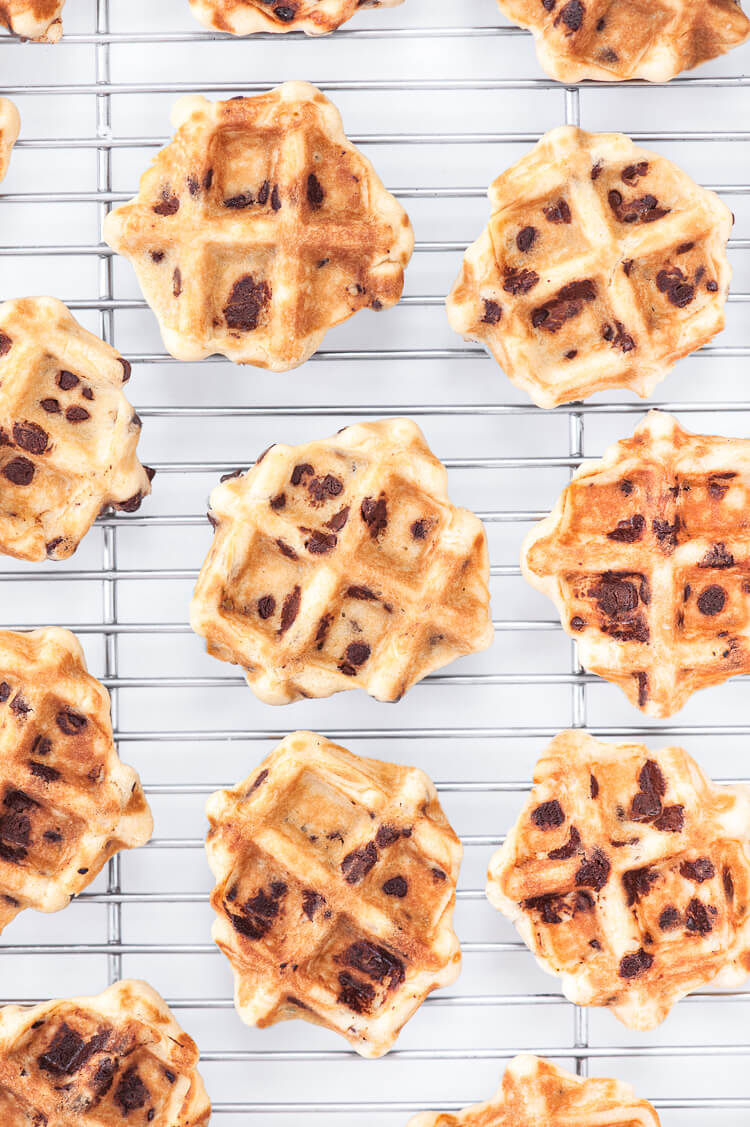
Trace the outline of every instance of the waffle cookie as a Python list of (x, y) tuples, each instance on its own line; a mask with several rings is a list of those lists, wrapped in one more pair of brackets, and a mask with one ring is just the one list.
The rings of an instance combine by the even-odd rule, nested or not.
[(610, 447), (601, 461), (584, 463), (561, 495), (552, 513), (529, 532), (522, 550), (521, 569), (528, 582), (555, 601), (564, 629), (578, 641), (580, 659), (585, 668), (621, 686), (630, 701), (649, 715), (662, 718), (678, 711), (695, 691), (750, 672), (750, 536), (746, 514), (750, 499), (750, 441), (689, 434), (668, 414), (653, 411), (636, 429), (633, 436)]
[(177, 359), (194, 361), (219, 352), (236, 362), (284, 372), (303, 363), (318, 348), (327, 330), (365, 307), (378, 310), (398, 303), (403, 286), (403, 271), (413, 249), (413, 234), (408, 216), (379, 180), (370, 162), (346, 139), (338, 110), (320, 91), (305, 82), (288, 82), (264, 95), (215, 103), (189, 96), (177, 102), (171, 118), (178, 133), (142, 178), (138, 197), (107, 215), (103, 236), (113, 249), (131, 259), (145, 297), (158, 318), (166, 348)]
[(685, 751), (675, 746), (654, 752), (640, 744), (606, 744), (578, 730), (557, 735), (536, 767), (532, 794), (519, 819), (490, 863), (487, 894), (492, 904), (511, 919), (545, 971), (562, 977), (563, 993), (576, 1004), (606, 1006), (628, 1027), (643, 1030), (655, 1027), (681, 997), (709, 983), (726, 986), (740, 984), (750, 972), (750, 787), (714, 785)]
[(489, 189), (492, 213), (489, 225), (465, 254), (462, 270), (447, 300), (448, 319), (455, 331), (486, 346), (512, 381), (542, 407), (552, 407), (609, 388), (626, 387), (645, 398), (680, 358), (702, 346), (722, 329), (731, 273), (725, 252), (733, 215), (714, 193), (700, 187), (669, 160), (636, 146), (623, 134), (594, 134), (566, 125), (550, 131), (526, 157), (496, 179)]
[(207, 840), (208, 860), (217, 882), (210, 900), (217, 914), (212, 937), (231, 962), (235, 976), (235, 1004), (243, 1022), (264, 1027), (296, 1016), (343, 1034), (363, 1057), (379, 1057), (390, 1049), (402, 1027), (432, 990), (453, 983), (460, 970), (460, 949), (451, 925), (462, 849), (441, 808), (433, 783), (420, 770), (358, 757), (311, 732), (297, 732), (287, 737), (250, 777), (231, 790), (217, 791), (206, 804), (210, 828)]
[(141, 465), (135, 453), (142, 423), (120, 390), (130, 376), (130, 364), (112, 348), (82, 328), (62, 303), (53, 298), (25, 298), (0, 304), (0, 552), (26, 560), (63, 559), (70, 557), (102, 509), (109, 506), (128, 513), (136, 511), (151, 488), (152, 471)]
[(425, 1112), (413, 1116), (406, 1127), (554, 1127), (659, 1127), (659, 1119), (655, 1110), (647, 1101), (637, 1099), (631, 1086), (616, 1080), (600, 1078), (580, 1078), (542, 1059), (529, 1055), (520, 1055), (511, 1060), (506, 1069), (500, 1088), (493, 1099), (485, 1103), (471, 1106), (456, 1114)]
[(20, 117), (17, 109), (13, 102), (6, 98), (0, 97), (0, 181), (4, 180), (8, 167), (12, 149), (18, 137), (20, 129)]
[(745, 41), (750, 33), (750, 23), (737, 0), (616, 0), (509, 0), (498, 0), (500, 8), (509, 19), (533, 33), (540, 64), (552, 77), (562, 82), (575, 83), (588, 79), (610, 82), (640, 78), (654, 82), (667, 82), (681, 72), (724, 54)]
[(62, 20), (61, 15), (66, 0), (0, 0), (0, 26), (4, 26), (19, 37), (45, 43), (54, 43), (60, 40), (62, 33)]
[(0, 631), (0, 931), (25, 907), (51, 913), (66, 907), (72, 897), (92, 882), (109, 858), (121, 849), (141, 846), (151, 837), (153, 822), (136, 771), (120, 762), (113, 741), (108, 692), (88, 671), (78, 640), (67, 630), (51, 627), (27, 633)]
[(480, 521), (472, 514), (449, 503), (446, 470), (431, 453), (418, 426), (407, 419), (353, 425), (328, 439), (296, 447), (275, 444), (245, 474), (231, 475), (212, 492), (209, 518), (216, 529), (213, 544), (199, 577), (191, 607), (192, 629), (206, 638), (209, 654), (242, 666), (253, 692), (267, 703), (285, 704), (303, 697), (324, 697), (341, 690), (363, 688), (379, 700), (396, 700), (417, 681), (458, 656), (488, 648), (494, 637), (489, 611), (487, 539)]
[(4, 1127), (147, 1127), (208, 1127), (211, 1107), (198, 1070), (198, 1047), (181, 1028), (160, 995), (145, 982), (123, 979), (97, 996), (48, 1001), (34, 1007), (11, 1005), (0, 1008), (0, 1120)]
[(259, 32), (281, 33), (291, 31), (301, 31), (309, 35), (322, 35), (332, 32), (349, 19), (362, 7), (391, 7), (400, 4), (404, 0), (281, 0), (277, 3), (270, 3), (266, 0), (189, 0), (192, 12), (199, 21), (209, 28), (236, 35), (244, 36)]

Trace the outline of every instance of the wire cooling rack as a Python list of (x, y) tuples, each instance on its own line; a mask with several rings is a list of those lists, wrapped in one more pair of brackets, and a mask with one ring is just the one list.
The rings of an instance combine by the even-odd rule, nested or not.
[[(696, 697), (672, 723), (654, 724), (632, 709), (618, 690), (582, 672), (549, 604), (521, 581), (517, 560), (522, 534), (549, 509), (580, 458), (631, 432), (645, 407), (629, 395), (610, 394), (548, 413), (532, 407), (483, 352), (452, 335), (441, 307), (465, 248), (487, 221), (486, 185), (549, 129), (567, 120), (592, 129), (619, 129), (672, 158), (729, 202), (738, 217), (730, 246), (735, 275), (725, 334), (677, 367), (656, 392), (693, 429), (749, 436), (750, 278), (750, 47), (661, 87), (602, 85), (565, 88), (542, 75), (528, 35), (505, 24), (492, 0), (409, 0), (400, 8), (362, 13), (335, 35), (319, 42), (294, 35), (235, 40), (205, 32), (191, 19), (186, 0), (67, 0), (63, 42), (47, 48), (0, 37), (0, 92), (16, 99), (25, 124), (0, 201), (0, 298), (51, 292), (134, 362), (129, 394), (144, 420), (141, 456), (158, 470), (153, 495), (138, 514), (102, 517), (71, 562), (32, 566), (0, 560), (0, 621), (7, 626), (68, 625), (83, 639), (92, 669), (109, 686), (121, 756), (140, 770), (157, 822), (150, 845), (116, 858), (90, 890), (57, 916), (24, 913), (2, 934), (0, 993), (8, 1000), (97, 992), (120, 975), (146, 977), (163, 993), (199, 1044), (217, 1123), (395, 1126), (423, 1107), (455, 1108), (490, 1096), (510, 1055), (531, 1049), (580, 1072), (620, 1076), (657, 1104), (665, 1127), (747, 1127), (750, 1104), (750, 989), (692, 995), (652, 1034), (629, 1033), (607, 1013), (577, 1009), (564, 999), (482, 894), (487, 861), (516, 815), (545, 741), (565, 726), (587, 726), (598, 735), (682, 743), (720, 780), (748, 777), (748, 682), (743, 677)], [(481, 514), (490, 538), (495, 647), (427, 679), (393, 707), (355, 693), (274, 709), (255, 700), (233, 668), (209, 659), (186, 623), (191, 586), (210, 542), (205, 498), (220, 473), (246, 464), (272, 441), (305, 442), (357, 419), (400, 414), (415, 417), (451, 472), (452, 496)], [(300, 726), (319, 730), (360, 753), (421, 766), (437, 781), (443, 805), (466, 846), (455, 918), (464, 953), (463, 975), (452, 989), (430, 998), (406, 1028), (395, 1050), (379, 1062), (361, 1061), (335, 1035), (295, 1021), (263, 1031), (244, 1028), (232, 1010), (230, 968), (210, 942), (209, 874), (202, 850), (205, 795), (245, 776), (280, 738)], [(198, 91), (214, 98), (257, 92), (290, 77), (313, 80), (340, 105), (347, 129), (412, 216), (418, 241), (400, 306), (377, 315), (365, 312), (329, 334), (321, 351), (298, 372), (279, 376), (218, 361), (179, 365), (167, 357), (129, 266), (100, 243), (100, 223), (109, 206), (134, 194), (139, 174), (169, 134), (169, 109), (177, 94)]]

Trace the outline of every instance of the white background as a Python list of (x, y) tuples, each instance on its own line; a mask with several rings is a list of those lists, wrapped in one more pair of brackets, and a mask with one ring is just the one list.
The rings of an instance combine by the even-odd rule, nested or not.
[[(420, 1107), (456, 1107), (491, 1095), (510, 1053), (526, 1048), (632, 1082), (658, 1105), (665, 1127), (736, 1127), (750, 1117), (750, 992), (689, 998), (652, 1034), (632, 1034), (601, 1010), (577, 1015), (482, 894), (488, 858), (518, 812), (534, 763), (554, 731), (577, 722), (611, 737), (646, 729), (654, 747), (675, 736), (718, 780), (748, 776), (748, 682), (740, 679), (696, 696), (668, 725), (646, 721), (614, 686), (574, 675), (574, 656), (549, 604), (522, 582), (517, 567), (519, 545), (530, 521), (546, 512), (567, 480), (578, 437), (587, 456), (632, 431), (643, 408), (629, 393), (595, 396), (579, 414), (534, 410), (491, 360), (450, 332), (441, 303), (458, 269), (462, 252), (488, 219), (485, 186), (547, 130), (579, 112), (583, 127), (634, 133), (707, 185), (736, 189), (721, 193), (737, 215), (731, 254), (735, 277), (726, 330), (707, 351), (682, 361), (655, 394), (692, 429), (748, 436), (748, 292), (750, 288), (750, 91), (748, 46), (666, 87), (581, 88), (579, 99), (542, 74), (529, 35), (508, 29), (493, 0), (409, 0), (399, 9), (362, 12), (337, 34), (321, 41), (286, 36), (212, 41), (193, 20), (183, 0), (100, 0), (99, 19), (109, 14), (113, 198), (131, 195), (156, 146), (119, 147), (124, 137), (165, 140), (176, 90), (226, 97), (293, 78), (315, 81), (339, 104), (346, 128), (409, 210), (418, 240), (404, 294), (419, 301), (378, 314), (363, 312), (327, 336), (322, 353), (294, 373), (276, 375), (219, 362), (167, 363), (151, 311), (116, 304), (111, 326), (115, 345), (134, 360), (129, 396), (144, 419), (141, 455), (162, 470), (140, 514), (93, 528), (72, 561), (51, 566), (0, 562), (0, 620), (5, 625), (89, 625), (81, 634), (94, 674), (110, 676), (122, 757), (140, 770), (156, 817), (155, 842), (121, 858), (121, 898), (116, 865), (82, 899), (54, 917), (25, 912), (1, 936), (0, 995), (15, 999), (100, 991), (120, 967), (101, 947), (120, 933), (121, 973), (148, 978), (176, 1008), (177, 1017), (199, 1043), (218, 1124), (397, 1127)], [(232, 668), (208, 658), (185, 624), (192, 581), (210, 542), (205, 500), (222, 467), (244, 466), (272, 441), (300, 442), (331, 433), (356, 418), (396, 412), (416, 416), (436, 454), (450, 463), (452, 498), (485, 516), (491, 548), (496, 645), (414, 688), (402, 702), (388, 707), (357, 692), (276, 709), (256, 701)], [(205, 792), (246, 776), (283, 734), (307, 726), (339, 739), (356, 752), (419, 765), (438, 782), (446, 811), (466, 844), (455, 923), (465, 951), (463, 976), (444, 996), (433, 996), (404, 1030), (396, 1050), (379, 1062), (360, 1061), (337, 1036), (297, 1021), (263, 1031), (245, 1028), (231, 1009), (231, 970), (210, 943), (209, 872), (202, 852)], [(105, 334), (111, 327), (96, 305), (108, 283), (97, 255), (80, 251), (98, 244), (107, 163), (97, 166), (97, 55), (102, 78), (108, 49), (96, 43), (97, 0), (67, 0), (63, 43), (46, 48), (0, 40), (0, 93), (11, 92), (24, 117), (22, 137), (0, 196), (0, 298), (48, 292), (73, 303), (86, 327)], [(116, 259), (113, 294), (119, 303), (141, 300), (130, 265)], [(63, 576), (105, 568), (108, 559), (133, 576), (111, 583)], [(115, 609), (120, 623), (153, 627), (115, 634), (106, 660), (101, 623)], [(73, 247), (68, 255), (30, 255), (29, 247)], [(455, 29), (453, 34), (404, 35), (407, 28)], [(94, 945), (93, 953), (72, 953), (72, 944)]]

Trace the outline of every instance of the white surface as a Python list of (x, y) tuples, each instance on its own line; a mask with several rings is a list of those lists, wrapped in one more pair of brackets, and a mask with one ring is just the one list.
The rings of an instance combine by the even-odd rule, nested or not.
[[(122, 974), (146, 977), (170, 1000), (222, 999), (221, 1006), (177, 1007), (177, 1017), (197, 1039), (205, 1057), (202, 1069), (221, 1124), (398, 1127), (418, 1108), (454, 1106), (490, 1097), (511, 1050), (532, 1049), (575, 1067), (575, 1040), (588, 1043), (590, 1073), (618, 1075), (658, 1103), (665, 1127), (739, 1127), (750, 1119), (750, 992), (726, 1000), (688, 999), (652, 1034), (633, 1034), (599, 1010), (578, 1016), (481, 894), (488, 858), (519, 808), (534, 762), (555, 730), (585, 720), (600, 736), (645, 727), (657, 747), (668, 727), (717, 779), (748, 777), (748, 682), (738, 680), (696, 696), (670, 726), (645, 720), (612, 685), (570, 677), (573, 657), (550, 604), (523, 584), (517, 570), (518, 548), (532, 516), (547, 511), (567, 479), (578, 426), (567, 411), (534, 410), (492, 362), (451, 334), (440, 301), (358, 316), (328, 335), (321, 356), (286, 376), (226, 364), (135, 363), (129, 394), (144, 419), (141, 453), (147, 463), (211, 465), (186, 473), (162, 472), (137, 518), (121, 517), (114, 535), (97, 525), (68, 563), (33, 567), (0, 560), (0, 619), (5, 625), (94, 624), (82, 638), (95, 674), (106, 672), (102, 623), (107, 585), (96, 579), (65, 581), (63, 573), (103, 568), (110, 538), (120, 570), (186, 569), (186, 578), (117, 580), (117, 615), (122, 624), (174, 623), (182, 632), (118, 634), (109, 649), (109, 670), (124, 679), (114, 692), (121, 755), (140, 770), (154, 809), (157, 843), (122, 858)], [(356, 693), (276, 709), (258, 703), (229, 667), (209, 659), (185, 626), (192, 579), (210, 542), (210, 526), (142, 522), (172, 514), (201, 517), (219, 464), (244, 465), (273, 440), (306, 441), (360, 417), (362, 405), (414, 414), (438, 456), (471, 462), (450, 470), (453, 499), (489, 516), (494, 618), (503, 625), (490, 652), (458, 663), (390, 707)], [(417, 764), (438, 781), (447, 813), (467, 842), (456, 921), (465, 952), (463, 975), (449, 992), (428, 1002), (405, 1029), (395, 1051), (379, 1062), (361, 1061), (334, 1035), (297, 1021), (263, 1031), (244, 1028), (230, 1007), (230, 968), (210, 944), (209, 873), (202, 851), (204, 793), (179, 793), (189, 783), (206, 790), (243, 778), (278, 739), (298, 726), (316, 728), (361, 753)], [(191, 18), (186, 0), (99, 0), (100, 18), (110, 9), (113, 137), (165, 138), (176, 93), (236, 82), (222, 97), (296, 77), (327, 84), (351, 79), (358, 88), (331, 91), (351, 137), (371, 136), (363, 146), (390, 189), (473, 188), (459, 198), (399, 193), (414, 222), (418, 248), (407, 274), (406, 295), (443, 298), (458, 269), (462, 249), (487, 222), (486, 185), (546, 129), (572, 118), (577, 98), (542, 75), (528, 34), (497, 35), (503, 23), (493, 0), (409, 0), (397, 9), (362, 12), (338, 34), (321, 41), (283, 38), (212, 42)], [(22, 138), (0, 196), (0, 246), (97, 245), (101, 211), (95, 190), (107, 180), (94, 147), (33, 145), (34, 139), (97, 137), (95, 78), (108, 53), (94, 41), (96, 0), (67, 0), (64, 42), (51, 48), (0, 41), (0, 93), (13, 92), (23, 117)], [(740, 77), (750, 70), (750, 46), (664, 88), (581, 88), (581, 125), (641, 134), (748, 130), (749, 82), (706, 86), (706, 76)], [(99, 991), (118, 967), (102, 953), (55, 953), (54, 945), (103, 944), (117, 933), (117, 913), (104, 902), (83, 901), (52, 917), (25, 912), (3, 933), (2, 946), (17, 945), (0, 962), (0, 993), (9, 999)], [(728, 308), (728, 327), (711, 350), (682, 362), (657, 391), (658, 402), (705, 404), (705, 411), (677, 413), (690, 428), (750, 436), (748, 305), (736, 300)], [(107, 316), (96, 311), (103, 278), (97, 255), (33, 256), (0, 253), (0, 298), (44, 292), (93, 306), (77, 314), (92, 331), (107, 331)], [(737, 140), (663, 140), (652, 145), (709, 186), (749, 184), (749, 133)], [(584, 453), (593, 455), (634, 428), (642, 407), (631, 395), (597, 395), (582, 412)], [(113, 343), (127, 356), (163, 353), (154, 318), (146, 308), (116, 308)], [(734, 294), (750, 292), (750, 192), (725, 195), (735, 212)], [(118, 197), (132, 194), (154, 146), (112, 149), (112, 186)], [(360, 37), (351, 30), (482, 27), (482, 34)], [(427, 350), (426, 358), (336, 359), (332, 351)], [(130, 266), (114, 261), (115, 298), (141, 299)], [(182, 32), (180, 42), (121, 42), (118, 35)], [(190, 902), (128, 902), (128, 893), (195, 896)], [(517, 134), (520, 139), (461, 141), (463, 134)], [(403, 133), (435, 137), (429, 144), (381, 139)], [(210, 414), (216, 406), (258, 408), (255, 414)], [(35, 202), (38, 194), (71, 193), (65, 202)], [(741, 411), (713, 410), (715, 402), (744, 404)], [(456, 250), (425, 250), (430, 243), (455, 244)], [(51, 946), (39, 955), (23, 950), (25, 944)], [(626, 412), (601, 411), (602, 404), (624, 404)], [(128, 92), (133, 83), (163, 92)], [(193, 735), (159, 740), (160, 731)], [(46, 92), (16, 92), (23, 83)], [(107, 892), (105, 875), (91, 891)]]

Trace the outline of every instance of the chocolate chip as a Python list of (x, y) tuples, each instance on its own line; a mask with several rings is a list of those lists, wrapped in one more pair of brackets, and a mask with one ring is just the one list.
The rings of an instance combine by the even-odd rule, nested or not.
[(686, 242), (681, 244), (677, 247), (675, 251), (676, 255), (681, 255), (688, 252), (695, 246), (695, 242)]
[(382, 492), (376, 501), (373, 497), (365, 497), (361, 504), (360, 512), (363, 522), (368, 526), (371, 538), (376, 540), (380, 533), (386, 529), (388, 522), (386, 497)]
[(503, 287), (504, 291), (515, 296), (524, 295), (531, 291), (539, 283), (539, 276), (535, 271), (527, 269), (519, 269), (506, 272)]
[(104, 1031), (96, 1035), (87, 1042), (78, 1033), (63, 1022), (55, 1034), (47, 1049), (38, 1059), (39, 1069), (55, 1075), (72, 1075), (83, 1067), (91, 1057), (102, 1050), (108, 1042), (111, 1035), (109, 1031)]
[(163, 251), (150, 251), (149, 253), (152, 261), (158, 264), (164, 260), (165, 254)]
[(575, 855), (578, 850), (581, 843), (580, 833), (575, 826), (571, 826), (568, 840), (563, 846), (551, 851), (548, 855), (549, 859), (554, 860), (565, 860)]
[(228, 328), (246, 332), (256, 330), (261, 317), (271, 300), (272, 292), (267, 280), (256, 282), (251, 275), (245, 274), (235, 282), (227, 305), (222, 309)]
[(681, 832), (684, 826), (684, 806), (677, 804), (665, 807), (660, 815), (654, 820), (653, 824), (654, 828), (662, 832)]
[(592, 181), (596, 181), (601, 174), (602, 170), (602, 162), (596, 162), (592, 167), (590, 175)]
[(527, 253), (533, 246), (536, 240), (538, 232), (536, 228), (532, 226), (526, 226), (519, 231), (516, 237), (516, 244), (520, 252)]
[(680, 516), (676, 515), (673, 523), (663, 519), (656, 519), (652, 520), (652, 530), (658, 541), (660, 547), (666, 554), (670, 554), (678, 545), (678, 534), (680, 527)]
[(607, 533), (607, 538), (614, 541), (628, 543), (632, 543), (641, 539), (645, 528), (645, 518), (640, 514), (636, 514), (628, 518), (619, 521), (615, 529)]
[(299, 485), (304, 476), (314, 475), (314, 468), (309, 463), (297, 464), (293, 469), (290, 481), (293, 486)]
[(728, 868), (725, 867), (722, 874), (722, 880), (725, 893), (728, 901), (732, 901), (734, 898), (734, 884), (731, 872)]
[(238, 210), (247, 208), (254, 203), (254, 195), (250, 192), (246, 192), (229, 198), (224, 200), (223, 205), (225, 208)]
[(591, 887), (597, 892), (607, 883), (611, 870), (611, 865), (606, 855), (601, 849), (595, 848), (591, 857), (584, 860), (576, 873), (575, 882), (578, 886)]
[(647, 760), (641, 770), (638, 777), (640, 790), (634, 797), (631, 804), (630, 818), (634, 821), (649, 821), (657, 817), (662, 811), (661, 799), (666, 792), (666, 784), (662, 771), (654, 760)]
[(27, 421), (23, 423), (16, 423), (13, 427), (13, 439), (17, 446), (32, 454), (41, 455), (47, 450), (48, 438), (47, 432), (42, 427), (35, 423)]
[(565, 360), (571, 360), (575, 358), (578, 354), (578, 349), (573, 349), (568, 351), (564, 355)]
[(29, 761), (29, 767), (31, 774), (45, 782), (54, 782), (60, 778), (60, 772), (56, 769), (45, 764), (33, 761)]
[(543, 208), (543, 213), (548, 222), (555, 224), (567, 224), (571, 223), (572, 218), (570, 209), (568, 203), (563, 199), (559, 199), (556, 204)]
[(282, 205), (279, 192), (278, 185), (274, 185), (271, 195), (271, 206), (273, 211), (276, 211), (280, 210)]
[(531, 820), (541, 830), (546, 830), (559, 827), (565, 820), (565, 815), (561, 806), (557, 800), (551, 800), (541, 804), (534, 809), (531, 814)]
[(257, 604), (259, 616), (264, 620), (266, 620), (272, 616), (275, 610), (276, 604), (275, 598), (271, 594), (263, 596), (259, 599)]
[(182, 276), (179, 268), (175, 268), (173, 272), (173, 296), (177, 299), (183, 291), (182, 284)]
[(339, 955), (335, 957), (337, 962), (358, 970), (374, 981), (391, 989), (401, 985), (405, 978), (405, 967), (403, 961), (385, 948), (368, 940), (357, 940)]
[(321, 650), (324, 644), (333, 619), (333, 615), (327, 614), (320, 619), (315, 637), (316, 649)]
[(34, 464), (24, 457), (15, 457), (3, 467), (2, 472), (3, 476), (13, 484), (19, 486), (28, 486), (33, 479), (35, 471)]
[(258, 774), (248, 792), (248, 795), (254, 793), (263, 783), (269, 775), (269, 769), (265, 769)]
[(61, 370), (59, 373), (56, 381), (58, 386), (65, 391), (71, 390), (79, 384), (79, 378), (68, 370)]
[(269, 503), (271, 508), (275, 511), (280, 511), (286, 506), (286, 495), (282, 492), (271, 499)]
[(275, 542), (277, 546), (283, 555), (290, 559), (295, 560), (299, 558), (295, 550), (283, 540), (278, 537)]
[(484, 311), (481, 322), (494, 325), (500, 322), (502, 315), (502, 306), (494, 300), (483, 299)]
[(75, 423), (82, 422), (90, 418), (90, 414), (88, 410), (78, 405), (74, 405), (66, 409), (65, 416), (68, 422)]
[(714, 866), (710, 859), (706, 857), (702, 857), (692, 861), (683, 861), (680, 866), (680, 873), (684, 878), (698, 883), (702, 883), (712, 878), (717, 874)]
[(262, 888), (241, 907), (241, 914), (226, 913), (236, 931), (246, 937), (255, 940), (264, 938), (272, 926), (279, 913), (281, 902), (287, 892), (287, 885), (282, 881), (276, 881), (271, 884), (269, 892)]
[(562, 22), (569, 30), (569, 34), (578, 31), (581, 27), (584, 19), (585, 7), (581, 0), (569, 0), (561, 10), (555, 20), (554, 26), (558, 26)]
[(718, 292), (718, 286), (717, 282), (713, 280), (706, 281), (706, 290), (709, 292)]
[(326, 903), (325, 898), (320, 894), (312, 890), (303, 890), (302, 895), (302, 903), (303, 911), (307, 918), (312, 921), (317, 910)]
[(685, 926), (687, 931), (696, 933), (700, 935), (706, 935), (712, 931), (712, 924), (707, 907), (698, 898), (692, 898), (689, 903), (685, 915)]
[(206, 172), (206, 173), (203, 179), (203, 187), (205, 191), (210, 190), (213, 182), (214, 170), (210, 167)]
[(69, 736), (74, 736), (78, 734), (86, 727), (88, 722), (86, 717), (77, 713), (70, 709), (63, 709), (57, 713), (56, 718), (57, 725), (63, 733)]
[(699, 596), (697, 602), (698, 608), (703, 615), (710, 616), (714, 616), (720, 613), (724, 609), (726, 602), (726, 593), (723, 588), (717, 585), (713, 585), (704, 589)]
[(127, 1116), (129, 1112), (144, 1107), (150, 1095), (149, 1091), (138, 1073), (137, 1066), (132, 1066), (124, 1072), (114, 1093), (114, 1100), (122, 1110), (123, 1116)]
[(5, 332), (0, 332), (0, 357), (6, 355), (10, 350), (12, 346), (12, 340)]
[(32, 707), (25, 700), (19, 692), (11, 702), (10, 709), (18, 718), (23, 718), (32, 711)]
[(623, 260), (622, 266), (626, 277), (630, 277), (634, 264), (633, 259)]
[(94, 401), (94, 394), (93, 390), (89, 387), (84, 387), (81, 391), (82, 397), (88, 401)]
[(693, 301), (695, 294), (695, 286), (686, 280), (686, 275), (677, 267), (671, 267), (661, 270), (656, 277), (656, 283), (658, 290), (666, 295), (671, 304), (679, 308), (684, 308)]
[(733, 554), (726, 548), (724, 543), (720, 542), (711, 547), (702, 558), (698, 565), (699, 568), (725, 569), (733, 567), (735, 563)]
[(341, 864), (341, 870), (347, 883), (354, 884), (363, 879), (375, 865), (378, 859), (377, 849), (374, 840), (364, 846), (347, 854)]
[(34, 740), (31, 749), (33, 754), (44, 756), (48, 755), (52, 748), (52, 742), (47, 736), (37, 735)]
[(598, 781), (594, 775), (590, 773), (590, 795), (592, 799), (596, 799), (599, 793), (599, 786)]
[(301, 590), (300, 586), (295, 586), (291, 592), (286, 597), (282, 607), (280, 627), (279, 633), (283, 635), (291, 626), (298, 615), (301, 601)]
[(162, 189), (161, 201), (151, 209), (157, 214), (164, 217), (176, 214), (180, 207), (180, 201), (178, 197), (172, 193), (170, 188), (166, 187)]
[(61, 408), (57, 399), (53, 398), (45, 398), (40, 403), (40, 405), (45, 412), (51, 414), (60, 413)]
[(623, 978), (628, 979), (637, 977), (649, 970), (653, 963), (653, 956), (646, 952), (643, 948), (639, 948), (639, 950), (622, 958), (619, 965), (619, 975)]
[(629, 614), (638, 607), (639, 599), (638, 590), (633, 582), (623, 579), (612, 573), (605, 573), (600, 578), (591, 593), (598, 603), (600, 608), (608, 617), (615, 618)]
[(291, 22), (295, 17), (295, 8), (288, 6), (278, 6), (273, 9), (275, 15), (283, 22)]
[(384, 824), (379, 827), (375, 838), (376, 844), (379, 848), (384, 848), (392, 844), (401, 837), (401, 831), (390, 825)]
[(265, 180), (262, 184), (258, 194), (258, 203), (263, 206), (267, 203), (270, 193), (270, 180)]
[(382, 888), (386, 895), (393, 897), (400, 898), (406, 897), (408, 890), (408, 885), (406, 880), (402, 875), (397, 875), (385, 881)]
[(337, 545), (338, 540), (336, 535), (332, 533), (325, 533), (319, 530), (313, 530), (303, 544), (310, 554), (317, 555), (322, 555), (327, 554), (334, 550)]
[(346, 660), (355, 666), (359, 666), (365, 663), (369, 658), (371, 654), (371, 649), (369, 644), (356, 642), (348, 645), (345, 654)]
[(586, 624), (585, 620), (579, 616), (574, 616), (570, 622), (570, 626), (573, 631), (579, 632), (585, 628)]
[(623, 169), (621, 175), (621, 179), (627, 184), (632, 187), (636, 182), (639, 177), (647, 176), (649, 169), (649, 165), (647, 161), (642, 161), (637, 164), (632, 164)]
[(5, 703), (8, 699), (10, 695), (11, 691), (11, 687), (5, 680), (0, 683), (0, 703)]
[(346, 506), (337, 513), (332, 516), (325, 524), (325, 526), (335, 532), (339, 532), (346, 524), (348, 520), (350, 510), (350, 506)]
[(649, 867), (643, 867), (638, 869), (630, 870), (622, 874), (621, 880), (627, 896), (627, 904), (629, 908), (639, 902), (641, 898), (648, 895), (652, 886), (658, 878), (659, 874), (657, 870)]
[(662, 931), (668, 931), (673, 930), (681, 924), (681, 916), (678, 910), (673, 906), (667, 906), (660, 914), (658, 922), (659, 926)]
[(560, 289), (554, 298), (532, 311), (531, 320), (533, 328), (541, 328), (546, 332), (556, 333), (565, 322), (578, 316), (581, 312), (585, 302), (594, 301), (597, 295), (595, 282), (590, 279), (582, 279), (568, 284)]
[(314, 173), (310, 173), (307, 178), (306, 193), (308, 202), (312, 208), (316, 210), (320, 208), (325, 197), (325, 193), (319, 181)]

